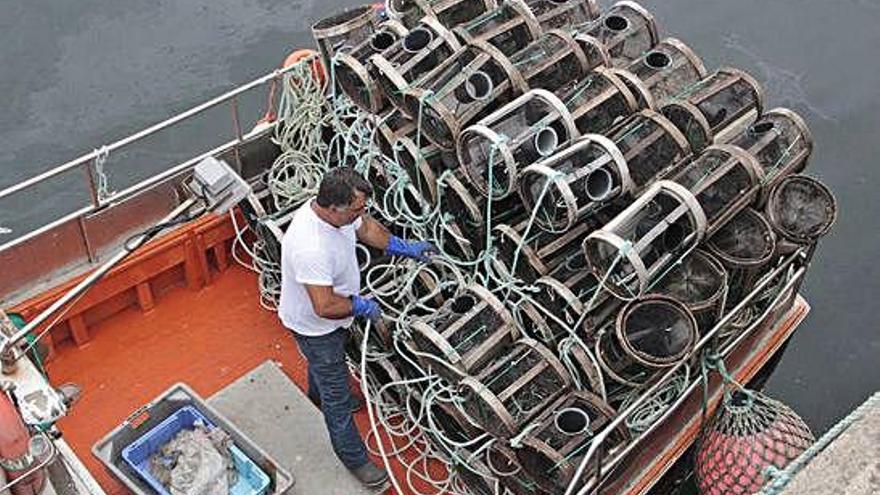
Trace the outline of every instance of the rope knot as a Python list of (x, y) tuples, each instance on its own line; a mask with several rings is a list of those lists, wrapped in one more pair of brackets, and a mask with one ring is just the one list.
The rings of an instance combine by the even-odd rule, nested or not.
[(785, 475), (785, 471), (781, 470), (774, 465), (770, 464), (764, 470), (764, 475), (769, 479), (777, 479)]
[(505, 144), (506, 144), (510, 141), (510, 137), (503, 133), (497, 133), (498, 139), (498, 140), (493, 142), (492, 146), (496, 148), (500, 145)]
[(549, 173), (549, 178), (555, 180), (564, 178), (566, 174), (565, 174), (558, 170), (554, 169)]
[(703, 359), (707, 366), (708, 367), (714, 369), (718, 369), (719, 363), (723, 363), (721, 355), (716, 352), (710, 351), (706, 351), (703, 355)]

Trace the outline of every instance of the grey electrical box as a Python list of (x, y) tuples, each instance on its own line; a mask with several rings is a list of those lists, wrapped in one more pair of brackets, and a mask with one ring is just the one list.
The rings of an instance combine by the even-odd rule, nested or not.
[(224, 213), (244, 198), (251, 190), (249, 184), (242, 178), (225, 162), (212, 157), (207, 157), (197, 164), (193, 171), (193, 179), (189, 186), (195, 194), (206, 200), (208, 209), (216, 213)]

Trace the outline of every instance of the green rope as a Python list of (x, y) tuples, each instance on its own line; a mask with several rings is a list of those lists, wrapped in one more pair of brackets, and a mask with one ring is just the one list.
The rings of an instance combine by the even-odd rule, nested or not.
[(768, 466), (764, 474), (770, 479), (757, 495), (776, 495), (782, 492), (790, 481), (813, 459), (852, 425), (863, 418), (880, 405), (880, 392), (876, 392), (874, 395), (827, 431), (823, 436), (781, 470), (772, 465)]
[[(28, 343), (27, 348), (32, 350), (28, 354), (43, 377), (48, 380), (48, 375), (44, 365), (44, 358), (36, 346), (37, 339), (34, 334), (27, 334), (24, 340)], [(19, 313), (7, 313), (8, 317), (15, 327), (20, 330), (26, 326), (27, 322)]]
[(586, 84), (582, 84), (582, 87), (578, 88), (578, 90), (570, 96), (565, 102), (567, 107), (571, 108), (570, 105), (574, 102), (579, 99), (581, 95), (589, 89), (592, 85), (595, 79), (592, 78), (588, 78)]
[[(544, 182), (541, 192), (538, 197), (532, 211), (522, 236), (523, 240), (527, 238), (533, 226), (534, 222), (542, 204), (544, 197), (548, 191), (552, 182), (551, 178), (548, 177)], [(521, 241), (516, 247), (510, 270), (511, 275), (515, 274), (522, 249), (526, 243)], [(510, 293), (510, 289), (505, 294), (504, 300), (508, 300)], [(557, 172), (553, 172), (559, 175), (563, 175)]]

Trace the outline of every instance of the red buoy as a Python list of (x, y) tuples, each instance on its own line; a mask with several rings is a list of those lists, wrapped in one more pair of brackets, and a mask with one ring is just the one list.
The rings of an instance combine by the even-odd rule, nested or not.
[(31, 454), (30, 449), (31, 439), (29, 433), (13, 403), (5, 393), (0, 393), (0, 465), (6, 472), (9, 482), (25, 477), (11, 488), (12, 495), (36, 495), (42, 491), (45, 481), (45, 471), (41, 469), (31, 474), (26, 474), (41, 461)]
[(759, 492), (767, 480), (765, 473), (766, 468), (771, 465), (781, 469), (798, 456), (815, 441), (809, 428), (800, 417), (784, 404), (752, 391), (730, 394), (718, 409), (705, 430), (697, 455), (696, 474), (701, 495), (746, 495)]
[[(286, 68), (310, 57), (314, 57), (311, 63), (311, 72), (312, 76), (321, 87), (326, 83), (326, 73), (317, 51), (309, 49), (296, 49), (287, 56), (282, 64), (282, 68)], [(273, 80), (269, 92), (266, 113), (256, 123), (255, 128), (263, 125), (270, 124), (276, 120), (277, 116), (275, 110), (277, 86), (277, 81)]]
[(310, 57), (314, 57), (314, 59), (311, 63), (312, 74), (320, 84), (324, 84), (326, 80), (326, 74), (325, 69), (319, 57), (317, 51), (310, 49), (297, 49), (289, 54), (283, 62), (282, 67), (286, 68)]

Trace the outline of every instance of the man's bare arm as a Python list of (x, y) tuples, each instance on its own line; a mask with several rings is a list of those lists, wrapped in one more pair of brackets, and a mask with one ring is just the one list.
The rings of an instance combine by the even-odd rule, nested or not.
[(370, 216), (364, 215), (362, 218), (362, 224), (357, 231), (357, 237), (359, 241), (367, 245), (384, 251), (388, 246), (391, 236), (388, 229)]
[(332, 286), (325, 286), (304, 284), (315, 312), (320, 317), (328, 319), (341, 319), (352, 316), (352, 302), (348, 297), (342, 296), (334, 292)]

